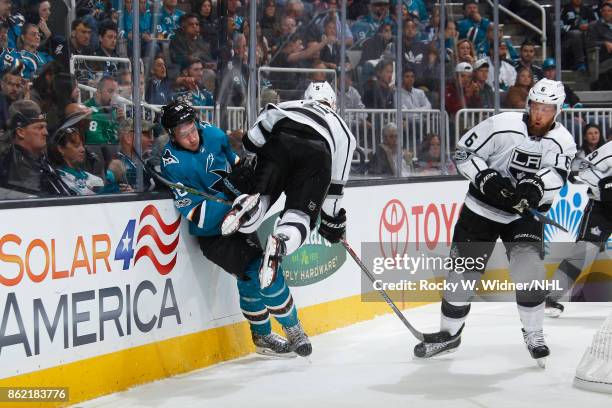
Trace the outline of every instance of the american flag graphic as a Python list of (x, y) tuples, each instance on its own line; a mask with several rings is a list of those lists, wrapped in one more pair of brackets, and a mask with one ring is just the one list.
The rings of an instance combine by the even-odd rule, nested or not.
[[(162, 275), (168, 274), (175, 266), (177, 259), (177, 250), (179, 239), (180, 216), (172, 223), (166, 224), (160, 215), (156, 207), (151, 204), (145, 207), (140, 216), (139, 223), (139, 230), (136, 242), (136, 253), (134, 264), (144, 257), (148, 257), (155, 267), (158, 272)], [(145, 239), (148, 235), (151, 239)]]

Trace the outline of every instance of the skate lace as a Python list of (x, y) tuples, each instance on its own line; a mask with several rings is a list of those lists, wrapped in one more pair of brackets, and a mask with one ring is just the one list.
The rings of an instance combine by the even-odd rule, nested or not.
[(535, 331), (525, 332), (525, 337), (527, 345), (531, 348), (535, 348), (543, 346), (546, 346), (545, 339), (544, 340), (543, 330), (539, 330)]
[(287, 335), (288, 338), (291, 343), (298, 345), (308, 341), (307, 337), (300, 324), (298, 323), (297, 325), (290, 327), (286, 327), (284, 331)]

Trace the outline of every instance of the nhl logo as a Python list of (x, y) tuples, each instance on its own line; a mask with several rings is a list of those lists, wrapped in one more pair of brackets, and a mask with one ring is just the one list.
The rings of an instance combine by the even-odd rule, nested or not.
[(312, 201), (310, 201), (308, 205), (308, 209), (311, 211), (314, 211), (316, 208), (316, 203), (315, 203)]

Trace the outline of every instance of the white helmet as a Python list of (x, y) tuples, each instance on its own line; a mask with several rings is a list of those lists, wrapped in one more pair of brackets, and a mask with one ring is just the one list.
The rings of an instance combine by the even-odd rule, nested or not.
[(566, 98), (563, 82), (546, 79), (541, 79), (530, 89), (527, 100), (527, 108), (529, 111), (529, 103), (534, 102), (546, 104), (552, 104), (557, 106), (557, 112), (555, 116), (555, 121), (559, 114)]
[(335, 92), (331, 86), (328, 82), (312, 82), (305, 91), (304, 96), (304, 100), (313, 100), (327, 103), (335, 112), (336, 109), (336, 96)]

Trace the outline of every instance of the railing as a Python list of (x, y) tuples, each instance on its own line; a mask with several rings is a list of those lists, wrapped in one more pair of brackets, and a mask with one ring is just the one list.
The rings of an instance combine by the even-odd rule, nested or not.
[[(355, 137), (359, 145), (367, 152), (375, 152), (378, 145), (382, 140), (382, 129), (389, 123), (396, 123), (396, 118), (397, 110), (393, 109), (346, 109), (344, 118)], [(416, 154), (421, 143), (426, 136), (431, 133), (441, 136), (440, 127), (440, 110), (435, 110), (403, 110), (402, 113), (403, 118), (402, 145), (404, 149), (410, 150)], [(448, 116), (445, 112), (446, 124), (445, 139), (447, 155), (450, 157), (448, 150), (449, 134)]]
[[(563, 109), (557, 121), (563, 124), (566, 128), (573, 136), (578, 148), (582, 143), (584, 128), (586, 124), (596, 124), (600, 126), (602, 133), (602, 137), (607, 141), (610, 126), (612, 126), (612, 108), (598, 108), (578, 109), (569, 108)], [(462, 134), (487, 118), (494, 115), (494, 109), (463, 109), (456, 112), (455, 123), (455, 146)], [(516, 109), (503, 109), (499, 112), (524, 112), (524, 110)]]
[[(544, 7), (537, 2), (533, 0), (527, 0), (528, 3), (540, 10), (541, 16), (542, 27), (541, 29), (532, 24), (528, 21), (519, 16), (502, 5), (499, 5), (499, 10), (504, 12), (517, 21), (521, 24), (534, 31), (541, 36), (542, 44), (542, 61), (547, 57), (546, 50), (546, 12)], [(494, 5), (493, 0), (488, 0), (488, 2), (493, 9)]]

